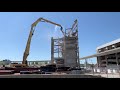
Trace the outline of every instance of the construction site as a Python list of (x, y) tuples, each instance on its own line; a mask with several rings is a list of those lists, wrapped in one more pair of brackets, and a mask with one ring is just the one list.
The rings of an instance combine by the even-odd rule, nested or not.
[[(111, 68), (116, 67), (115, 68), (114, 72), (119, 74), (119, 56), (120, 54), (119, 49), (120, 43), (118, 39), (116, 43), (113, 43), (109, 44), (97, 48), (97, 54), (92, 55), (80, 58), (79, 49), (79, 44), (78, 31), (79, 33), (78, 24), (78, 20), (73, 21), (73, 23), (71, 27), (63, 29), (63, 26), (59, 24), (52, 21), (48, 20), (44, 18), (38, 18), (35, 22), (31, 24), (31, 28), (23, 55), (23, 60), (20, 61), (21, 63), (12, 62), (7, 65), (5, 65), (3, 64), (0, 68), (0, 78), (42, 78), (102, 78), (106, 78), (100, 74), (107, 68), (107, 73), (105, 70), (105, 76), (110, 72), (110, 68)], [(41, 64), (41, 62), (36, 64), (34, 60), (33, 64), (35, 65), (31, 65), (31, 63), (27, 61), (27, 57), (29, 56), (30, 47), (32, 39), (32, 35), (33, 36), (36, 29), (35, 28), (39, 22), (40, 24), (41, 22), (43, 23), (47, 23), (52, 24), (59, 27), (62, 34), (62, 37), (57, 38), (51, 37), (51, 60), (47, 61), (43, 61), (47, 63), (45, 63)], [(93, 57), (97, 57), (97, 64), (96, 68), (95, 66), (88, 67), (87, 65), (87, 63), (85, 69), (84, 67), (83, 69), (80, 63), (80, 60), (86, 60), (86, 63), (87, 61), (88, 58), (92, 58)], [(110, 64), (115, 64), (111, 67)], [(111, 59), (112, 57), (112, 61)]]

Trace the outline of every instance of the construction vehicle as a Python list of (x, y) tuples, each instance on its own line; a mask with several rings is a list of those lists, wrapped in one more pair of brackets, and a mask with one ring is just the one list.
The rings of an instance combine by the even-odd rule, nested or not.
[(11, 67), (28, 67), (27, 60), (27, 58), (29, 54), (30, 47), (31, 39), (34, 33), (36, 25), (40, 22), (45, 22), (53, 24), (60, 27), (60, 29), (62, 32), (64, 34), (62, 26), (59, 24), (57, 24), (53, 22), (43, 18), (41, 18), (37, 19), (31, 26), (31, 29), (29, 35), (26, 46), (23, 56), (23, 59), (22, 64), (14, 63), (11, 64)]

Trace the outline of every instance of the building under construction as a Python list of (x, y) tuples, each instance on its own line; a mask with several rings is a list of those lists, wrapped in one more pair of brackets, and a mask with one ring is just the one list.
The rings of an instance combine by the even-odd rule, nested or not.
[(67, 29), (66, 28), (63, 36), (64, 37), (56, 38), (54, 39), (52, 36), (51, 41), (51, 61), (52, 63), (56, 63), (57, 67), (70, 67), (74, 68), (78, 67), (78, 68), (80, 67), (79, 58), (79, 52), (78, 37), (78, 23), (76, 19), (74, 22), (74, 23), (71, 28)]

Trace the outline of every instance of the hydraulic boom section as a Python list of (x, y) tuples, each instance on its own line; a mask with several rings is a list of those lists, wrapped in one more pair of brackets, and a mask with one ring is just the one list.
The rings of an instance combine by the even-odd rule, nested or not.
[(28, 66), (27, 62), (27, 58), (29, 54), (30, 48), (31, 39), (34, 33), (36, 25), (40, 22), (45, 22), (53, 24), (59, 26), (61, 31), (63, 34), (64, 35), (65, 35), (63, 29), (63, 27), (59, 24), (53, 22), (43, 18), (40, 18), (36, 20), (31, 26), (31, 28), (28, 39), (25, 50), (23, 57), (23, 59), (22, 64), (23, 64), (27, 66)]

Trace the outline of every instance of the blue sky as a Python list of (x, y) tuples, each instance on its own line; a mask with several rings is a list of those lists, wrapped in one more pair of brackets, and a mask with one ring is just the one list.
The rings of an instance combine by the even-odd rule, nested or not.
[[(23, 55), (25, 49), (28, 36), (30, 29), (32, 23), (40, 17), (42, 17), (62, 25), (65, 28), (70, 28), (76, 18), (78, 20), (79, 38), (80, 57), (82, 57), (96, 53), (96, 47), (116, 39), (120, 38), (120, 13), (118, 12), (0, 12), (0, 60), (7, 59), (14, 60), (18, 60), (22, 61)], [(51, 24), (41, 22), (37, 25), (36, 30), (33, 35), (30, 49), (30, 53), (27, 59), (28, 60), (49, 60), (51, 57), (50, 53), (51, 45), (50, 37), (53, 36), (57, 36), (61, 34), (61, 32), (59, 31), (55, 31), (55, 26)]]

